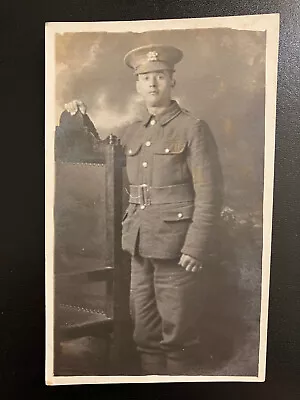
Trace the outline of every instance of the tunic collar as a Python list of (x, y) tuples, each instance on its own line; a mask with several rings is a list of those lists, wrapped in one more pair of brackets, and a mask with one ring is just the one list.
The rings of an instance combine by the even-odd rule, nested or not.
[(153, 118), (163, 126), (173, 119), (178, 115), (181, 113), (181, 109), (177, 102), (174, 100), (172, 100), (170, 106), (166, 109), (160, 114), (154, 116), (149, 113), (146, 109), (143, 116), (143, 123), (146, 127), (147, 126), (152, 118)]

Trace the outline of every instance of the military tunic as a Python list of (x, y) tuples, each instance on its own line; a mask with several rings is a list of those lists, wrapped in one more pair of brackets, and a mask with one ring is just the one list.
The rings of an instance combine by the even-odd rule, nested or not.
[(123, 249), (134, 255), (138, 251), (141, 256), (162, 259), (174, 259), (183, 253), (191, 256), (201, 261), (207, 256), (208, 243), (212, 233), (212, 229), (220, 212), (222, 190), (221, 186), (222, 182), (217, 152), (209, 128), (205, 122), (192, 116), (186, 111), (181, 109), (176, 101), (172, 101), (170, 107), (162, 114), (158, 116), (152, 116), (146, 113), (144, 118), (127, 127), (122, 134), (121, 139), (126, 154), (128, 179), (130, 184), (130, 203), (123, 219)]

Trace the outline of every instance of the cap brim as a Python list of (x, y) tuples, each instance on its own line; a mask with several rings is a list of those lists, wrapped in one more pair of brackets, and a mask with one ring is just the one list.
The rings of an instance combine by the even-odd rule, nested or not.
[(164, 62), (158, 61), (156, 62), (149, 62), (138, 66), (134, 71), (135, 74), (142, 74), (152, 72), (165, 70), (169, 70), (174, 71), (174, 66), (171, 66)]

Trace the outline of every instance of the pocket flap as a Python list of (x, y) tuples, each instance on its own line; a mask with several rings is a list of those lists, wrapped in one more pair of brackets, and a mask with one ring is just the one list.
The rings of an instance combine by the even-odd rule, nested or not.
[(187, 143), (185, 142), (179, 142), (173, 141), (175, 142), (171, 142), (162, 144), (156, 149), (155, 154), (159, 154), (170, 155), (179, 154), (183, 153), (187, 145)]
[(179, 207), (175, 209), (164, 212), (162, 217), (164, 221), (179, 221), (183, 220), (192, 219), (194, 211), (194, 205), (190, 205), (183, 207)]
[(127, 145), (125, 150), (126, 156), (135, 156), (140, 150), (142, 145), (140, 142), (139, 144), (135, 144)]

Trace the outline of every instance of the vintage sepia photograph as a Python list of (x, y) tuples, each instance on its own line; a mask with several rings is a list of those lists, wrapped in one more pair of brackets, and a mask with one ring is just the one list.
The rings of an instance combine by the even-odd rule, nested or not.
[(279, 14), (245, 16), (192, 19), (77, 23), (49, 22), (46, 26), (46, 129), (45, 144), (46, 166), (46, 385), (90, 383), (220, 381), (265, 381), (272, 222)]

